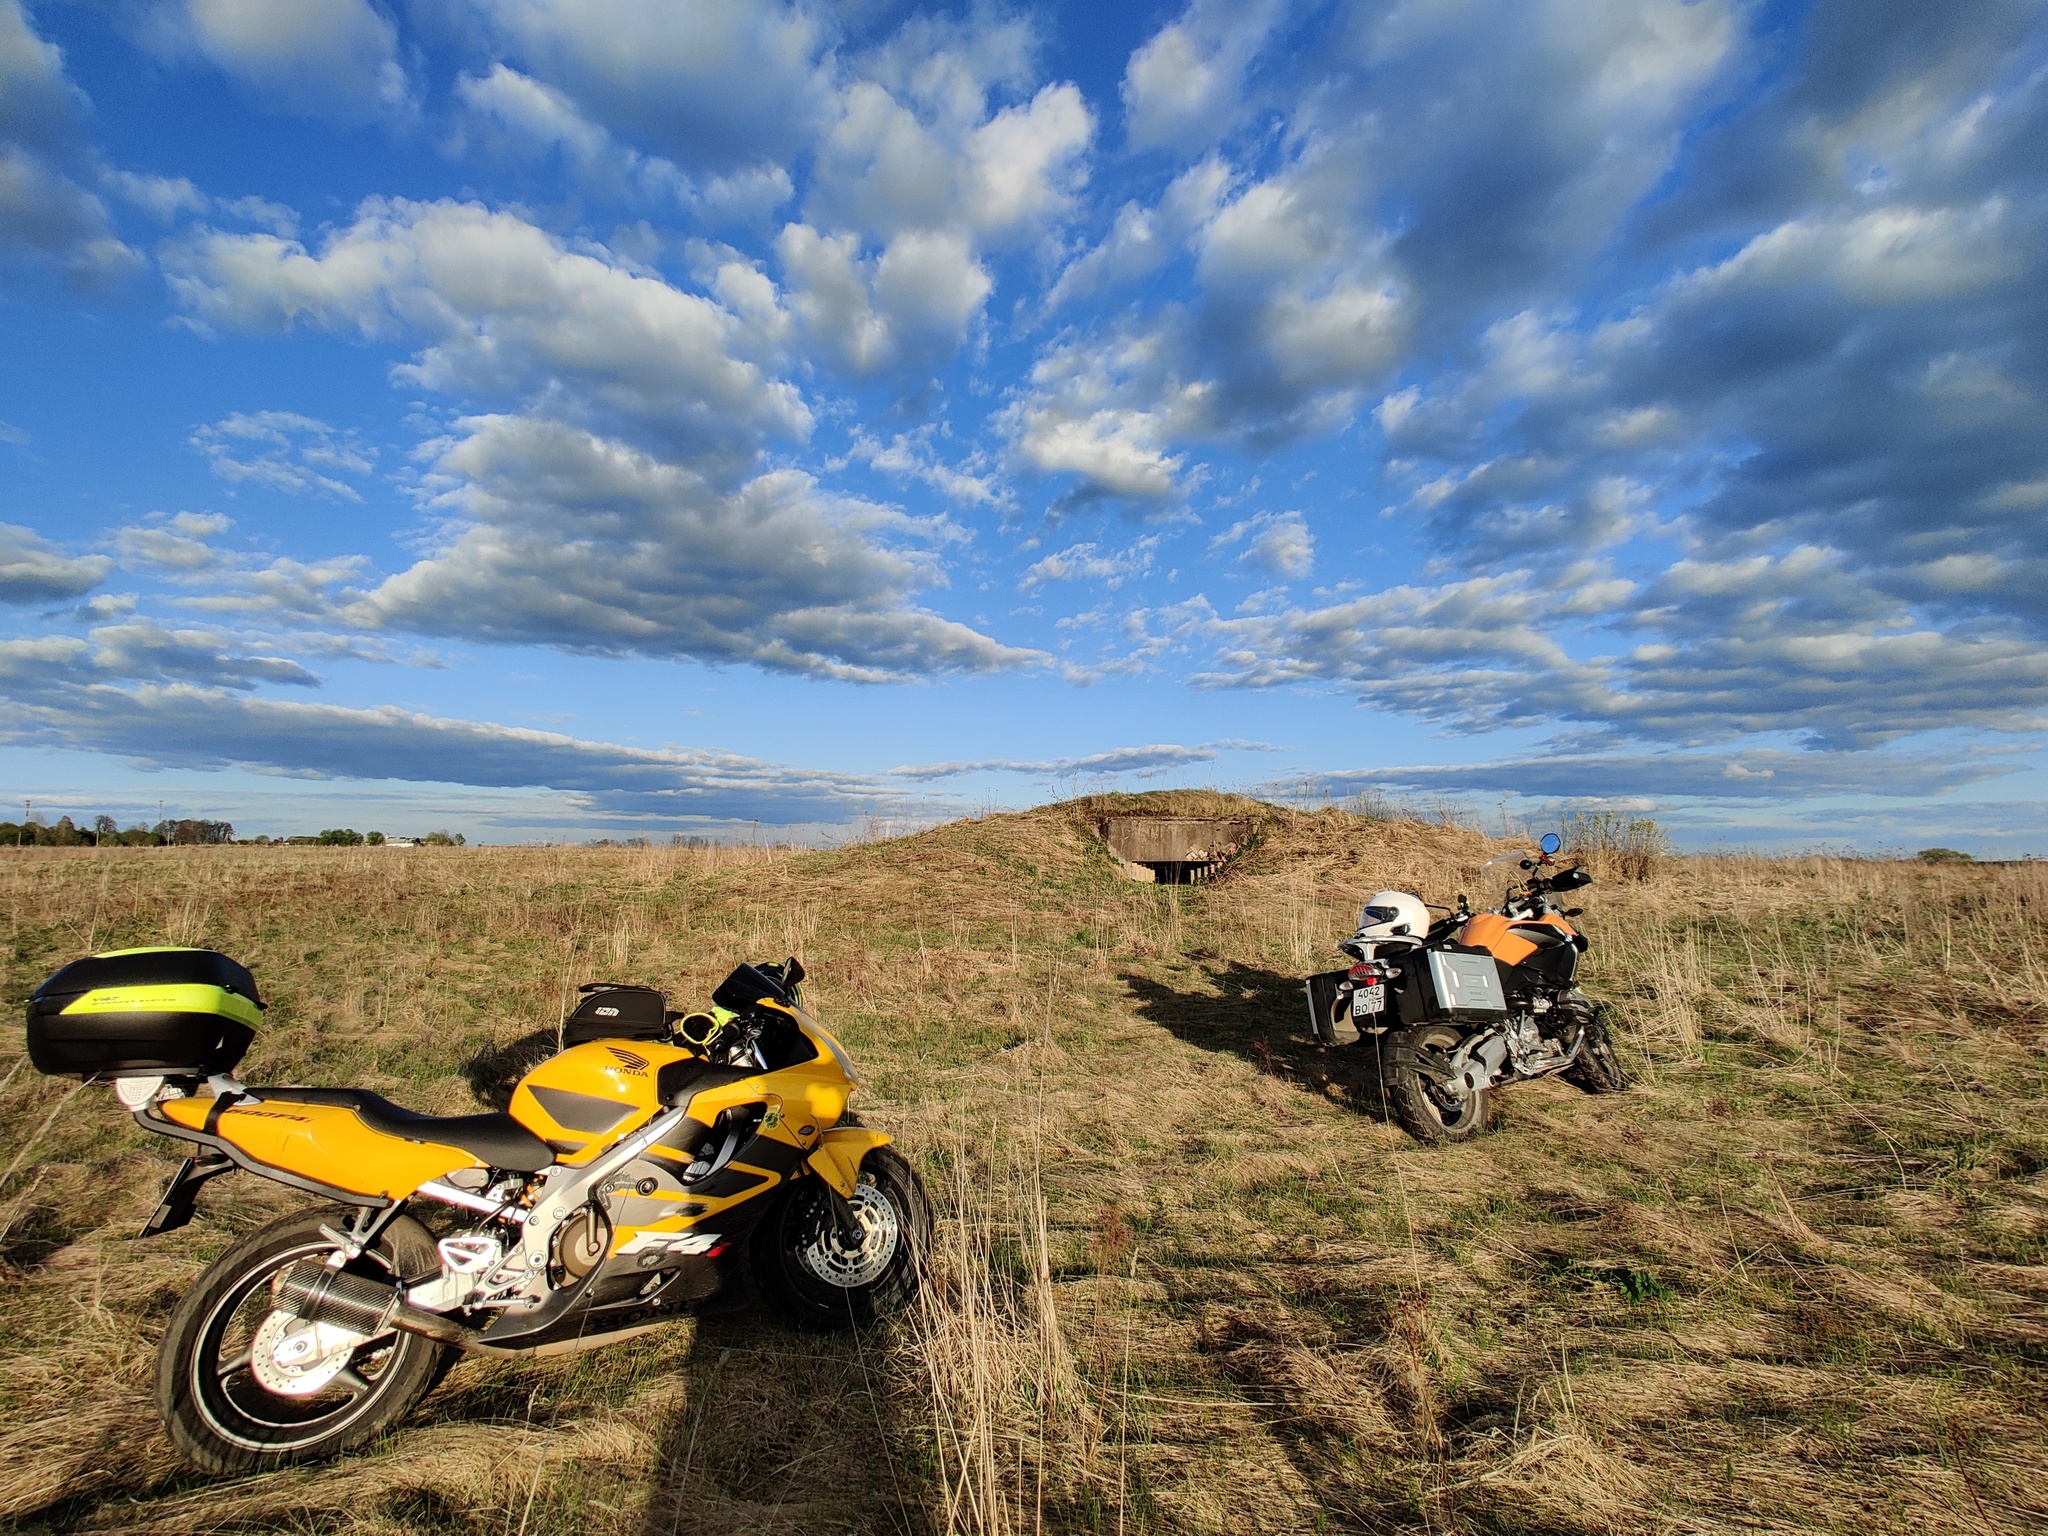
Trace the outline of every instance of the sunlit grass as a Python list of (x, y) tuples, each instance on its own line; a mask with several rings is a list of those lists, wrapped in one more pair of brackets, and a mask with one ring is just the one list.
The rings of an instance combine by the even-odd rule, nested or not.
[[(1426, 1151), (1380, 1120), (1370, 1059), (1308, 1043), (1297, 978), (1331, 964), (1363, 894), (1393, 884), (1447, 903), (1495, 848), (1458, 827), (1262, 808), (1263, 836), (1218, 883), (1185, 889), (1123, 883), (1085, 829), (1103, 806), (1075, 804), (836, 850), (29, 850), (0, 858), (10, 998), (86, 949), (162, 941), (209, 943), (252, 963), (272, 1009), (245, 1076), (366, 1085), (422, 1110), (473, 1110), (462, 1064), (553, 1023), (581, 980), (644, 980), (697, 1002), (736, 959), (803, 954), (817, 1004), (868, 1074), (860, 1108), (920, 1162), (942, 1217), (928, 1304), (899, 1327), (855, 1341), (798, 1338), (749, 1310), (674, 1327), (569, 1361), (467, 1361), (387, 1442), (343, 1463), (220, 1486), (187, 1478), (156, 1431), (148, 1379), (155, 1338), (179, 1290), (225, 1242), (301, 1198), (244, 1176), (210, 1187), (192, 1228), (148, 1244), (131, 1241), (170, 1163), (96, 1088), (77, 1095), (0, 1053), (0, 1119), (21, 1162), (0, 1195), (0, 1516), (32, 1529), (579, 1532), (870, 1531), (2015, 1531), (2042, 1525), (2044, 1302), (2048, 1302), (2048, 1138), (2039, 1123), (2048, 1032), (2048, 872), (1820, 859), (1675, 859), (1585, 892), (1594, 991), (1618, 1004), (1633, 1093), (1596, 1100), (1554, 1081), (1506, 1093), (1496, 1132), (1471, 1145)], [(1180, 813), (1245, 807), (1191, 792), (1150, 801)]]

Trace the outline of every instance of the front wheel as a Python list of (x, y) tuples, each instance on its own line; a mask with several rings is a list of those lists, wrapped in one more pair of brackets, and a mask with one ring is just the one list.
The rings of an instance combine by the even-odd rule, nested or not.
[[(430, 1388), (444, 1347), (419, 1335), (394, 1331), (369, 1339), (326, 1324), (310, 1324), (272, 1308), (272, 1280), (302, 1258), (328, 1259), (336, 1250), (320, 1226), (346, 1227), (349, 1213), (335, 1210), (286, 1217), (257, 1231), (218, 1258), (175, 1308), (159, 1350), (155, 1393), (167, 1432), (185, 1459), (206, 1472), (241, 1475), (329, 1457), (364, 1443), (410, 1410)], [(432, 1236), (411, 1217), (400, 1217), (350, 1270), (388, 1284), (417, 1278), (439, 1264)]]
[[(1491, 1090), (1485, 1087), (1458, 1099), (1450, 1095), (1438, 1082), (1404, 1060), (1390, 1067), (1386, 1079), (1386, 1096), (1394, 1118), (1413, 1138), (1427, 1145), (1468, 1140), (1483, 1132), (1490, 1120)], [(1408, 1032), (1400, 1041), (1413, 1055), (1440, 1067), (1447, 1066), (1463, 1037), (1459, 1031), (1446, 1025), (1429, 1025)]]
[(1626, 1091), (1629, 1083), (1615, 1050), (1607, 1023), (1607, 1012), (1604, 1004), (1596, 1004), (1593, 1008), (1585, 1026), (1582, 1046), (1578, 1057), (1563, 1074), (1567, 1080), (1587, 1093), (1602, 1094)]
[(869, 1324), (904, 1307), (914, 1298), (929, 1244), (932, 1220), (928, 1197), (914, 1168), (890, 1147), (878, 1146), (866, 1155), (850, 1206), (861, 1236), (856, 1242), (840, 1229), (822, 1181), (806, 1177), (788, 1188), (756, 1229), (753, 1248), (754, 1273), (761, 1289), (775, 1310), (797, 1327), (815, 1331), (836, 1331)]

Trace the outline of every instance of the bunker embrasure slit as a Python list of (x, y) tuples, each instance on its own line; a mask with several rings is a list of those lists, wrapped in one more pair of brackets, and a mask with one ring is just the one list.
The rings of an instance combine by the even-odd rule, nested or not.
[(1141, 881), (1175, 884), (1195, 884), (1209, 879), (1252, 839), (1256, 823), (1250, 819), (1143, 816), (1109, 817), (1097, 822), (1098, 831), (1126, 877)]

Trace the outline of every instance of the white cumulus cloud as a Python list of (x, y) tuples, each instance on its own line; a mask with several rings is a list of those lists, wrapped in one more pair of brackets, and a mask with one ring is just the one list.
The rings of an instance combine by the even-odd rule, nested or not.
[(409, 86), (397, 56), (397, 32), (392, 22), (366, 0), (185, 0), (184, 17), (193, 47), (218, 67), (252, 89), (266, 104), (292, 113), (358, 123), (401, 112), (409, 106)]
[(502, 398), (548, 398), (562, 411), (587, 421), (621, 420), (657, 438), (697, 451), (750, 455), (761, 433), (802, 439), (812, 417), (799, 392), (748, 356), (761, 342), (739, 316), (715, 301), (630, 269), (600, 249), (571, 249), (559, 238), (514, 214), (467, 203), (371, 199), (315, 250), (281, 236), (203, 231), (165, 251), (165, 274), (190, 315), (223, 329), (284, 330), (301, 323), (377, 336), (418, 332), (429, 342), (404, 373), (417, 384), (449, 393)]
[(1121, 85), (1128, 135), (1134, 147), (1198, 148), (1214, 142), (1234, 127), (1241, 113), (1244, 77), (1283, 8), (1274, 2), (1230, 5), (1200, 1), (1162, 28), (1131, 54)]
[(594, 652), (696, 658), (870, 682), (947, 671), (987, 671), (1029, 665), (1041, 659), (915, 605), (911, 594), (942, 580), (935, 548), (958, 535), (951, 525), (826, 492), (803, 472), (770, 470), (727, 492), (683, 466), (564, 425), (530, 417), (500, 416), (468, 419), (432, 466), (440, 510), (453, 520), (444, 547), (364, 595), (343, 613), (355, 625)]

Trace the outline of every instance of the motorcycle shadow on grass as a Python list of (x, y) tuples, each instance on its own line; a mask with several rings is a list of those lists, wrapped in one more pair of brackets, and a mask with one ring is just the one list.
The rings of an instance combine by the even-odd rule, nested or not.
[(403, 1458), (407, 1438), (447, 1427), (518, 1426), (532, 1461), (508, 1476), (494, 1507), (478, 1507), (473, 1490), (426, 1473), (384, 1500), (384, 1514), (420, 1531), (471, 1530), (491, 1521), (547, 1536), (587, 1529), (595, 1509), (604, 1528), (645, 1536), (709, 1536), (738, 1530), (905, 1531), (919, 1528), (931, 1499), (916, 1450), (919, 1428), (897, 1352), (902, 1324), (887, 1324), (854, 1334), (808, 1335), (783, 1326), (761, 1305), (738, 1303), (571, 1357), (512, 1361), (465, 1360), (385, 1444)]
[(844, 1334), (810, 1335), (780, 1327), (758, 1308), (701, 1318), (686, 1370), (687, 1385), (657, 1434), (655, 1453), (640, 1498), (636, 1536), (706, 1536), (739, 1530), (914, 1530), (933, 1501), (923, 1481), (916, 1410), (895, 1357), (901, 1322)]
[(485, 1044), (459, 1066), (458, 1070), (479, 1106), (502, 1113), (509, 1109), (514, 1090), (526, 1074), (560, 1049), (560, 1030), (550, 1027), (533, 1031), (503, 1044)]
[(1266, 1073), (1309, 1094), (1336, 1100), (1383, 1122), (1391, 1118), (1372, 1044), (1325, 1046), (1311, 1037), (1302, 979), (1234, 961), (1197, 957), (1206, 976), (1206, 987), (1182, 992), (1145, 973), (1127, 969), (1120, 978), (1134, 998), (1137, 1014), (1199, 1049), (1236, 1055)]

